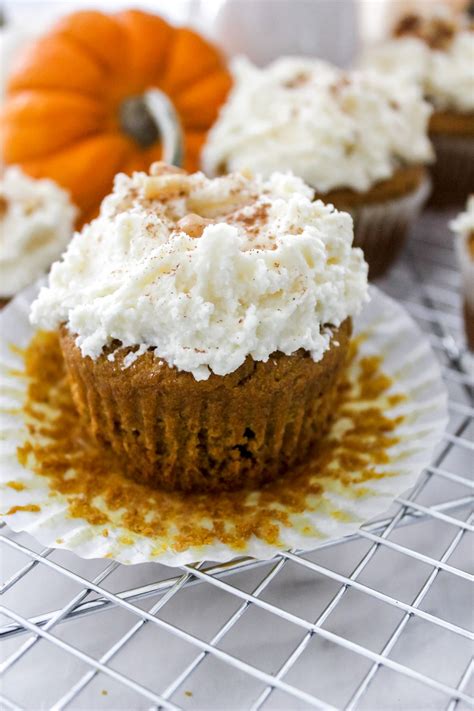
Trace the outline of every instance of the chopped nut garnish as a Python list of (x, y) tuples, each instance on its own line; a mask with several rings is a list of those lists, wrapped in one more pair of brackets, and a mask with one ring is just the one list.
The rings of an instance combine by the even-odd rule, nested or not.
[(408, 14), (401, 18), (395, 27), (393, 31), (393, 36), (401, 36), (405, 34), (412, 34), (418, 31), (421, 25), (421, 17), (415, 14)]
[(189, 236), (193, 238), (200, 238), (207, 225), (212, 224), (212, 220), (204, 218), (199, 215), (194, 213), (190, 213), (177, 222), (177, 227)]
[(225, 216), (234, 211), (242, 207), (248, 203), (248, 197), (243, 193), (229, 196), (225, 199), (221, 197), (217, 197), (214, 199), (211, 197), (205, 199), (190, 196), (187, 202), (187, 206), (190, 211), (209, 218), (213, 218), (219, 216)]
[(216, 176), (222, 176), (228, 173), (227, 163), (223, 160), (216, 166), (215, 173), (216, 171)]
[(37, 198), (33, 198), (35, 199), (31, 199), (25, 203), (24, 208), (24, 212), (26, 215), (30, 215), (36, 211), (40, 208), (42, 203), (41, 199)]
[(190, 190), (189, 182), (183, 174), (173, 172), (149, 177), (146, 179), (144, 189), (144, 198), (151, 199), (165, 200), (170, 198), (188, 194)]
[(240, 174), (245, 178), (249, 180), (253, 179), (254, 176), (252, 171), (251, 170), (247, 168), (244, 168), (240, 170)]
[(187, 172), (185, 170), (173, 165), (171, 165), (163, 161), (157, 161), (152, 163), (149, 170), (150, 175), (155, 176), (166, 174), (184, 174)]
[(425, 18), (419, 15), (414, 14), (410, 14), (403, 17), (394, 28), (393, 33), (394, 37), (411, 36), (416, 37), (424, 42), (433, 49), (443, 50), (448, 48), (452, 41), (458, 28), (455, 21), (442, 17), (429, 17)]

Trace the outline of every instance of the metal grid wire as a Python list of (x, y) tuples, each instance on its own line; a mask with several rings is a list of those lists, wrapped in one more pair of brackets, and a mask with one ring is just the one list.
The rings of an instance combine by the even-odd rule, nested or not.
[(202, 564), (173, 569), (152, 563), (127, 568), (111, 561), (82, 561), (69, 552), (41, 549), (30, 537), (3, 530), (0, 535), (3, 575), (0, 636), (4, 650), (0, 701), (5, 709), (35, 708), (116, 709), (261, 709), (337, 708), (342, 709), (469, 709), (473, 664), (471, 547), (474, 524), (472, 468), (474, 431), (472, 389), (461, 319), (459, 284), (447, 223), (449, 215), (426, 213), (420, 221), (402, 258), (380, 286), (400, 300), (425, 331), (439, 359), (450, 395), (450, 425), (432, 462), (408, 496), (399, 498), (388, 514), (349, 537), (324, 543), (310, 553), (286, 552), (267, 562), (241, 559), (229, 564)]

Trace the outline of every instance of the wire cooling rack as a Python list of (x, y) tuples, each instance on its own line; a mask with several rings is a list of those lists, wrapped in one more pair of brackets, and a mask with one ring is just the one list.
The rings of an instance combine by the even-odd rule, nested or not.
[(420, 221), (402, 258), (380, 286), (402, 302), (428, 336), (440, 362), (450, 395), (450, 424), (432, 462), (406, 497), (398, 498), (391, 511), (350, 537), (325, 543), (309, 553), (286, 552), (265, 563), (242, 558), (231, 564), (185, 566), (178, 571), (155, 563), (126, 567), (110, 561), (84, 561), (67, 552), (40, 548), (32, 538), (2, 530), (0, 540), (2, 571), (0, 634), (3, 650), (1, 700), (3, 709), (261, 709), (432, 709), (463, 710), (472, 707), (473, 637), (472, 553), (474, 432), (472, 384), (460, 313), (459, 277), (455, 267), (447, 214), (426, 213)]

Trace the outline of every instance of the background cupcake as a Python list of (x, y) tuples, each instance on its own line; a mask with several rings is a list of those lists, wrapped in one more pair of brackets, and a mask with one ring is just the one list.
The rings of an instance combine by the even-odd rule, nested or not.
[(0, 299), (6, 300), (41, 276), (61, 254), (72, 236), (77, 210), (72, 204), (66, 191), (60, 188), (51, 179), (35, 180), (23, 174), (18, 167), (9, 167), (0, 180)]
[(471, 195), (466, 206), (466, 210), (451, 222), (451, 227), (456, 235), (456, 251), (461, 272), (462, 278), (463, 306), (467, 343), (470, 350), (474, 352), (474, 195)]
[(243, 59), (234, 63), (235, 86), (209, 135), (203, 153), (203, 170), (212, 175), (247, 169), (267, 176), (276, 170), (291, 170), (315, 189), (317, 196), (341, 209), (350, 211), (354, 219), (355, 244), (363, 248), (372, 276), (380, 275), (392, 261), (403, 243), (408, 226), (420, 209), (430, 190), (424, 165), (432, 159), (432, 149), (426, 133), (430, 107), (421, 98), (416, 88), (395, 87), (377, 76), (360, 72), (348, 73), (320, 61), (285, 57), (260, 70)]
[(201, 173), (189, 175), (157, 165), (152, 176), (136, 172), (132, 178), (117, 177), (114, 193), (103, 202), (100, 217), (75, 236), (62, 260), (53, 266), (48, 287), (43, 289), (32, 308), (32, 321), (45, 329), (61, 329), (61, 340), (76, 405), (93, 434), (113, 447), (137, 478), (155, 485), (189, 490), (228, 488), (267, 481), (306, 456), (329, 422), (350, 338), (350, 318), (358, 312), (367, 297), (367, 268), (360, 250), (352, 248), (352, 218), (312, 199), (314, 193), (297, 177), (275, 173), (267, 182), (235, 175), (209, 180)]
[(433, 6), (427, 2), (421, 8), (425, 13), (405, 15), (393, 29), (393, 38), (367, 52), (363, 61), (364, 65), (372, 67), (388, 78), (397, 77), (408, 84), (416, 84), (434, 108), (429, 128), (436, 153), (436, 161), (432, 168), (434, 183), (432, 202), (440, 205), (464, 202), (470, 192), (474, 191), (474, 33), (472, 24), (466, 16), (452, 14), (446, 6)]

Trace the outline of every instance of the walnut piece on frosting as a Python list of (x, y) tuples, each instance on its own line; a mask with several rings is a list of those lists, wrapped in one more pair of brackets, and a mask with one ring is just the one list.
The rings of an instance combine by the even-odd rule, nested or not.
[(394, 28), (393, 33), (394, 37), (412, 36), (422, 40), (433, 49), (443, 50), (448, 48), (452, 42), (459, 28), (459, 23), (457, 23), (453, 17), (437, 15), (429, 17), (414, 13), (411, 13), (401, 18)]

